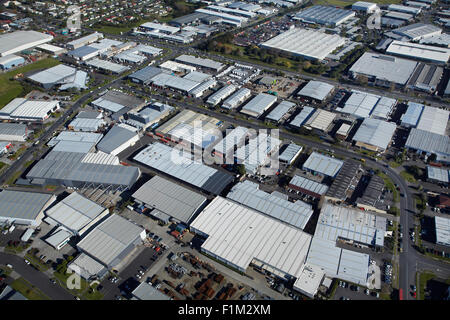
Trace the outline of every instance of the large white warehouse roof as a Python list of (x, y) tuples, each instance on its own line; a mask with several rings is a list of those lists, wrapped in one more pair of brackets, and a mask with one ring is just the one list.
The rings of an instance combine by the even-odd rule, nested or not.
[(45, 43), (50, 42), (53, 38), (53, 36), (46, 34), (34, 31), (13, 31), (15, 32), (0, 34), (0, 57), (16, 53)]
[(208, 237), (202, 245), (202, 250), (214, 256), (243, 271), (247, 268), (252, 261), (256, 260), (289, 275), (297, 277), (301, 273), (311, 240), (311, 236), (300, 230), (219, 196), (210, 203), (191, 224), (191, 229)]
[(293, 28), (261, 44), (261, 46), (270, 49), (276, 49), (307, 58), (322, 60), (329, 54), (337, 48), (345, 44), (345, 39), (337, 35), (332, 35), (322, 32), (313, 30), (298, 28)]

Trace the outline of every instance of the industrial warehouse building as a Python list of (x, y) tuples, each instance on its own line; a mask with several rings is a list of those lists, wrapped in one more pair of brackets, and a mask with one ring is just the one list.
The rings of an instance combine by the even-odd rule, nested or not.
[(362, 13), (369, 14), (380, 10), (376, 3), (362, 1), (358, 1), (352, 4), (352, 10), (357, 11), (364, 12)]
[[(145, 229), (132, 223), (119, 215), (113, 214), (87, 234), (77, 245), (78, 250), (82, 252), (81, 256), (86, 255), (91, 259), (104, 267), (96, 272), (99, 276), (103, 275), (106, 271), (105, 269), (111, 269), (122, 261), (131, 254), (135, 247), (141, 243), (146, 237)], [(78, 257), (74, 262), (77, 264)]]
[(446, 135), (446, 129), (450, 113), (448, 110), (427, 106), (417, 103), (412, 102), (408, 102), (408, 108), (405, 114), (403, 114), (401, 118), (401, 122), (402, 126), (414, 128), (421, 130), (428, 131), (437, 134), (442, 135)]
[(22, 57), (14, 55), (6, 55), (8, 56), (0, 57), (0, 68), (3, 70), (7, 70), (14, 67), (21, 65), (25, 63), (25, 59)]
[(235, 179), (231, 175), (207, 166), (199, 162), (193, 161), (190, 155), (188, 156), (184, 153), (181, 154), (171, 147), (160, 143), (153, 143), (137, 154), (133, 159), (138, 162), (164, 173), (184, 182), (213, 194), (219, 194)]
[(10, 123), (0, 122), (0, 141), (18, 141), (22, 142), (26, 140), (30, 132), (28, 129), (26, 124)]
[(428, 180), (435, 183), (440, 184), (448, 185), (450, 178), (450, 170), (444, 169), (446, 168), (442, 168), (431, 166), (427, 166), (427, 180)]
[(358, 119), (368, 118), (369, 117), (374, 118), (383, 119), (387, 120), (397, 102), (395, 99), (380, 96), (363, 92), (356, 90), (352, 90), (352, 94), (346, 101), (343, 108), (338, 107), (336, 110), (342, 113), (349, 114)]
[(109, 61), (96, 58), (93, 59), (85, 62), (86, 65), (95, 69), (97, 69), (107, 73), (119, 74), (129, 70), (131, 68), (130, 67), (115, 63)]
[(183, 223), (188, 224), (194, 215), (196, 215), (206, 204), (207, 198), (178, 184), (158, 176), (154, 176), (136, 191), (132, 196), (136, 202), (144, 205), (152, 210), (149, 214), (165, 222), (168, 222), (170, 218)]
[(126, 123), (141, 130), (145, 130), (148, 127), (158, 123), (167, 116), (175, 110), (174, 107), (158, 102), (153, 102), (138, 112), (131, 112), (127, 113), (128, 118), (126, 121)]
[(314, 107), (304, 106), (300, 113), (296, 115), (294, 119), (293, 119), (289, 122), (289, 126), (290, 126), (297, 129), (302, 127), (309, 119), (314, 113), (317, 109), (313, 108)]
[(366, 118), (358, 129), (356, 133), (353, 138), (356, 146), (369, 150), (379, 152), (384, 152), (390, 144), (395, 131), (397, 127), (395, 123), (383, 121), (378, 119)]
[(297, 95), (301, 97), (309, 98), (310, 99), (321, 102), (325, 100), (333, 91), (334, 90), (334, 86), (323, 82), (312, 80), (311, 80), (299, 91)]
[(279, 154), (279, 161), (288, 165), (291, 165), (298, 157), (303, 149), (301, 146), (291, 143), (292, 144), (288, 144), (286, 148)]
[(315, 233), (308, 253), (307, 262), (322, 267), (325, 271), (327, 277), (333, 278), (337, 278), (364, 286), (368, 286), (369, 270), (369, 255), (352, 251), (347, 249), (343, 249), (336, 246), (338, 240), (352, 244), (356, 243), (367, 246), (376, 247), (384, 246), (384, 236), (386, 229), (386, 218), (377, 216), (371, 213), (344, 207), (332, 205), (328, 203), (324, 203), (320, 213)]
[(243, 106), (240, 112), (253, 117), (258, 118), (266, 111), (277, 101), (277, 97), (276, 96), (264, 93), (260, 93), (251, 100), (246, 104)]
[(448, 61), (450, 57), (450, 48), (443, 48), (421, 44), (394, 40), (389, 46), (386, 53), (398, 56), (419, 60), (440, 64), (445, 65)]
[(418, 41), (422, 39), (427, 39), (427, 38), (441, 35), (442, 29), (438, 27), (431, 24), (418, 23), (414, 23), (403, 27), (392, 30), (392, 34), (393, 33), (406, 38), (411, 41)]
[(337, 48), (345, 44), (345, 39), (337, 35), (326, 34), (326, 33), (314, 30), (298, 28), (293, 28), (261, 44), (261, 47), (267, 49), (278, 50), (289, 53), (296, 56), (300, 56), (306, 59), (317, 60), (322, 60)]
[(234, 163), (234, 150), (235, 146), (240, 147), (245, 141), (247, 137), (250, 137), (250, 130), (245, 127), (238, 126), (230, 131), (227, 131), (226, 137), (214, 145), (213, 149), (213, 153), (221, 159), (226, 158), (231, 155), (231, 159)]
[(319, 24), (333, 27), (341, 24), (351, 18), (355, 16), (355, 12), (331, 6), (325, 6), (317, 5), (308, 8), (294, 15), (293, 18), (295, 20), (299, 20), (303, 22), (314, 24)]
[(45, 211), (46, 217), (44, 221), (52, 225), (62, 227), (71, 233), (75, 236), (82, 236), (88, 229), (94, 225), (109, 213), (108, 209), (103, 207), (96, 203), (86, 198), (77, 192), (73, 192), (55, 205)]
[(374, 53), (366, 52), (353, 64), (349, 71), (354, 77), (361, 76), (365, 76), (369, 78), (369, 80), (375, 80), (381, 83), (404, 85), (406, 84), (412, 75), (417, 65), (417, 62), (386, 55), (382, 55)]
[(374, 211), (375, 212), (386, 213), (386, 205), (381, 197), (384, 189), (385, 184), (383, 178), (377, 175), (372, 175), (369, 182), (364, 191), (361, 197), (359, 197), (356, 201), (357, 206), (366, 210)]
[(151, 83), (153, 78), (159, 74), (164, 72), (161, 68), (150, 66), (146, 66), (146, 67), (135, 72), (128, 76), (128, 78), (132, 80), (134, 82), (139, 83), (145, 85), (147, 85)]
[(145, 101), (142, 100), (134, 96), (126, 94), (122, 92), (114, 90), (110, 90), (95, 100), (91, 102), (91, 105), (97, 109), (104, 111), (113, 116), (111, 117), (115, 120), (119, 119), (121, 116), (127, 112), (141, 108), (145, 105)]
[(329, 157), (319, 153), (313, 152), (308, 158), (303, 165), (303, 170), (309, 171), (314, 174), (319, 174), (330, 177), (334, 178), (337, 174), (343, 165), (344, 161)]
[(162, 293), (162, 292), (146, 282), (141, 282), (137, 288), (132, 291), (133, 298), (130, 299), (132, 300), (171, 300), (168, 296)]
[(243, 272), (252, 264), (261, 269), (266, 270), (282, 278), (294, 278), (300, 275), (308, 250), (311, 240), (311, 236), (296, 228), (225, 198), (216, 197), (199, 215), (191, 224), (190, 230), (200, 235), (207, 238), (201, 246), (202, 251), (227, 264)]
[(325, 196), (326, 199), (337, 202), (338, 201), (343, 201), (350, 197), (355, 189), (357, 185), (359, 180), (358, 173), (361, 169), (361, 164), (354, 160), (345, 160), (343, 165), (342, 165), (341, 169), (328, 190)]
[(419, 63), (411, 78), (408, 83), (408, 88), (411, 88), (415, 90), (422, 91), (432, 94), (436, 91), (439, 84), (442, 78), (444, 71), (442, 67), (434, 65), (422, 63)]
[(299, 200), (292, 202), (288, 201), (288, 196), (277, 192), (271, 194), (259, 189), (259, 185), (246, 179), (244, 182), (240, 182), (234, 186), (228, 194), (227, 198), (255, 210), (267, 215), (273, 218), (284, 222), (292, 226), (303, 230), (311, 217), (313, 213), (313, 211), (310, 205)]
[(103, 34), (102, 33), (94, 32), (95, 33), (80, 38), (67, 43), (66, 46), (70, 51), (97, 41), (98, 40), (103, 38)]
[(55, 100), (28, 100), (24, 98), (16, 98), (9, 103), (0, 110), (0, 119), (13, 120), (17, 121), (38, 122), (42, 122), (48, 118), (50, 114), (56, 111), (60, 108), (60, 102)]
[(68, 126), (68, 130), (87, 132), (95, 132), (97, 131), (107, 123), (102, 119), (98, 119), (82, 118), (77, 117), (73, 120), (72, 120)]
[(185, 64), (214, 71), (215, 72), (220, 72), (225, 66), (225, 65), (219, 62), (209, 59), (202, 58), (189, 55), (180, 55), (174, 60), (176, 61)]
[(211, 105), (214, 106), (218, 104), (224, 99), (228, 97), (230, 95), (235, 91), (237, 90), (237, 87), (232, 84), (228, 84), (230, 85), (226, 85), (211, 95), (206, 102)]
[(247, 88), (241, 88), (236, 92), (226, 99), (223, 103), (221, 107), (228, 110), (236, 108), (251, 96), (251, 92), (252, 91)]
[(408, 137), (405, 144), (405, 148), (412, 150), (422, 153), (423, 152), (429, 155), (434, 154), (437, 156), (436, 161), (446, 163), (450, 163), (450, 139), (448, 135), (444, 135), (438, 134), (428, 131), (412, 128)]
[(116, 156), (123, 151), (128, 148), (132, 146), (139, 141), (139, 136), (137, 132), (137, 129), (129, 125), (122, 123), (118, 124), (115, 124), (107, 133), (103, 138), (97, 145), (97, 149), (102, 152)]
[[(43, 158), (36, 163), (27, 174), (26, 177), (32, 184), (39, 185), (61, 185), (67, 187), (75, 187), (79, 188), (88, 187), (97, 187), (102, 189), (106, 188), (113, 192), (119, 190), (125, 190), (130, 188), (140, 178), (140, 170), (136, 167), (119, 165), (117, 158), (103, 153), (93, 153), (89, 152), (94, 144), (88, 143), (80, 145), (78, 141), (71, 143), (68, 141), (61, 141), (65, 143), (64, 148), (60, 148), (61, 151), (54, 150), (62, 143), (58, 142), (54, 149)], [(83, 132), (73, 132), (79, 134)]]
[(45, 209), (51, 205), (56, 200), (56, 196), (52, 194), (37, 193), (33, 192), (28, 192), (9, 190), (4, 190), (0, 192), (0, 223), (24, 225), (27, 226), (36, 227), (40, 225), (43, 218)]
[(56, 249), (59, 250), (66, 245), (73, 236), (81, 236), (107, 215), (109, 210), (84, 197), (76, 192), (74, 192), (46, 211), (46, 218), (43, 220), (50, 225), (57, 228), (44, 240), (49, 244)]
[(28, 77), (28, 80), (46, 89), (50, 89), (60, 84), (59, 90), (66, 90), (70, 88), (83, 89), (87, 88), (86, 84), (88, 77), (87, 72), (62, 64), (58, 65), (36, 73)]
[[(265, 169), (272, 172), (275, 168), (271, 166), (273, 160), (277, 166), (276, 157), (281, 141), (277, 138), (262, 131), (260, 134), (249, 139), (248, 143), (236, 149), (236, 160), (238, 164), (244, 164), (246, 172), (252, 175), (256, 175), (261, 174), (261, 169)], [(275, 171), (268, 174), (262, 174), (264, 175), (272, 175), (276, 173)], [(270, 169), (267, 169), (268, 165)]]
[(156, 135), (176, 141), (182, 141), (188, 147), (199, 148), (200, 150), (206, 148), (214, 142), (223, 137), (222, 134), (218, 127), (220, 121), (215, 118), (188, 110), (184, 110), (155, 130)]
[(439, 244), (443, 245), (450, 246), (450, 219), (442, 217), (436, 216), (434, 218), (435, 223), (436, 243)]
[(314, 198), (320, 199), (322, 195), (326, 193), (328, 189), (328, 186), (306, 178), (298, 175), (295, 175), (290, 181), (288, 185), (288, 190), (298, 192), (310, 196)]
[(284, 100), (274, 108), (265, 118), (267, 120), (272, 121), (276, 123), (279, 123), (283, 121), (286, 117), (289, 112), (293, 110), (296, 106), (296, 104), (292, 102), (285, 100)]
[(2, 57), (17, 53), (24, 50), (32, 48), (45, 43), (49, 42), (54, 39), (51, 35), (30, 30), (28, 31), (17, 31), (6, 33), (0, 34), (0, 57)]
[(332, 125), (334, 120), (337, 116), (337, 114), (332, 112), (321, 109), (317, 109), (317, 110), (307, 121), (304, 125), (306, 129), (311, 130), (316, 130), (320, 132), (324, 132), (324, 133), (328, 132)]

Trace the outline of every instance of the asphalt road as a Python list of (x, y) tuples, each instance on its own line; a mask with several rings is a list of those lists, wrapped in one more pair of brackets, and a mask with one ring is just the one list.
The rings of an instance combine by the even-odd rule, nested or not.
[(11, 254), (0, 252), (0, 264), (11, 264), (15, 272), (19, 273), (24, 279), (30, 283), (35, 286), (51, 299), (54, 300), (75, 300), (74, 296), (57, 284), (52, 284), (47, 276), (43, 273), (26, 264), (23, 258)]

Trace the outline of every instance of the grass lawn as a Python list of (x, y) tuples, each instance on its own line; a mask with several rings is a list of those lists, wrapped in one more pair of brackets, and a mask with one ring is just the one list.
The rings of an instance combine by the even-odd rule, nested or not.
[(7, 164), (3, 162), (0, 162), (0, 170), (6, 166), (7, 166)]
[(418, 273), (417, 276), (417, 281), (418, 285), (417, 286), (418, 292), (418, 296), (419, 300), (424, 300), (424, 290), (428, 281), (435, 277), (436, 276), (432, 273), (427, 271), (426, 272)]
[(49, 266), (43, 263), (36, 257), (31, 254), (26, 253), (25, 258), (26, 259), (32, 263), (30, 264), (32, 264), (36, 267), (41, 271), (45, 271), (49, 269)]
[(377, 174), (383, 179), (387, 189), (389, 189), (393, 194), (393, 198), (394, 202), (398, 202), (399, 198), (399, 196), (398, 192), (395, 187), (395, 186), (389, 177), (385, 174), (381, 172)]
[(102, 300), (103, 298), (103, 294), (98, 291), (97, 288), (98, 284), (95, 284), (88, 288), (82, 296), (81, 299), (86, 300)]
[(413, 175), (409, 173), (406, 171), (402, 171), (400, 174), (401, 177), (407, 181), (411, 183), (416, 183), (416, 180)]
[(17, 278), (11, 285), (12, 288), (20, 293), (30, 300), (50, 300), (47, 296), (38, 289), (24, 279), (22, 278)]
[(4, 107), (7, 104), (12, 100), (22, 94), (23, 88), (19, 81), (13, 80), (9, 80), (19, 73), (26, 73), (34, 70), (48, 68), (56, 65), (61, 63), (55, 59), (51, 58), (47, 58), (24, 66), (16, 69), (12, 71), (0, 75), (0, 108)]
[(396, 168), (402, 165), (394, 161), (390, 161), (389, 164), (390, 167), (392, 168)]
[(12, 176), (11, 174), (11, 176), (6, 182), (7, 185), (11, 185), (14, 184), (14, 183), (20, 176), (22, 172), (20, 171), (15, 172)]
[(72, 274), (63, 274), (58, 272), (54, 272), (54, 276), (61, 286), (66, 289), (72, 294), (77, 296), (81, 299), (92, 300), (100, 300), (103, 298), (103, 294), (102, 294), (96, 290), (98, 284), (96, 284), (91, 287), (88, 282), (84, 279), (80, 277), (80, 289), (69, 289), (66, 284), (68, 277)]

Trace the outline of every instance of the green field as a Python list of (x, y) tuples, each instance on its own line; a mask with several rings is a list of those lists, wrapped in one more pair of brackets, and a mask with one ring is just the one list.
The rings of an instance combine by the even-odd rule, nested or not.
[(17, 278), (11, 285), (12, 288), (20, 293), (30, 300), (50, 300), (47, 296), (38, 289), (24, 279), (22, 278)]
[(400, 171), (400, 176), (407, 181), (411, 183), (416, 183), (416, 180), (412, 174), (406, 171), (402, 171), (401, 173)]
[(419, 301), (420, 300), (424, 300), (424, 293), (426, 285), (427, 282), (435, 277), (436, 276), (432, 273), (427, 271), (425, 272), (419, 273), (417, 274), (418, 280), (417, 290), (419, 291), (417, 293)]
[(51, 58), (47, 58), (27, 65), (6, 73), (0, 75), (0, 108), (4, 107), (8, 103), (15, 98), (19, 96), (23, 93), (23, 88), (19, 81), (13, 80), (12, 79), (14, 76), (20, 73), (26, 73), (35, 70), (48, 68), (56, 65), (61, 63), (55, 59)]

